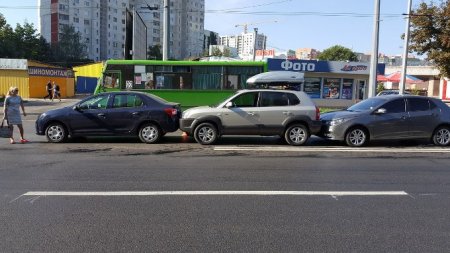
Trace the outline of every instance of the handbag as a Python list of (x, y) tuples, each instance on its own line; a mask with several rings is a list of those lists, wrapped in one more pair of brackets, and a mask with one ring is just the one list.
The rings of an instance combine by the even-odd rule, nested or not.
[(5, 119), (3, 119), (1, 124), (0, 127), (0, 138), (9, 138), (11, 137), (11, 133), (12, 133), (10, 128), (8, 127), (10, 126), (4, 126), (4, 123)]

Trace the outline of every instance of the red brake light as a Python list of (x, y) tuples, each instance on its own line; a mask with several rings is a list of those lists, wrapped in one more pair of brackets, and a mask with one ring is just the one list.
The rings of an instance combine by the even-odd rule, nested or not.
[(175, 108), (168, 108), (164, 109), (165, 113), (170, 117), (177, 116), (178, 112), (179, 111)]
[(320, 110), (316, 105), (316, 120), (320, 120)]

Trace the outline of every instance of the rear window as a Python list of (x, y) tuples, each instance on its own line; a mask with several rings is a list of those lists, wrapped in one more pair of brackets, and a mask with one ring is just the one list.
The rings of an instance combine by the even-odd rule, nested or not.
[(413, 111), (411, 112), (418, 111), (426, 111), (430, 110), (430, 106), (428, 100), (429, 99), (415, 98), (408, 98), (409, 111)]

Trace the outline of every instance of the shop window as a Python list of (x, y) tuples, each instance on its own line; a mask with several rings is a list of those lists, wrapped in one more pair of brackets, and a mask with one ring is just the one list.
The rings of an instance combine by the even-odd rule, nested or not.
[(342, 88), (342, 94), (341, 98), (344, 99), (352, 99), (353, 93), (353, 79), (343, 79)]
[(323, 98), (328, 99), (339, 99), (340, 97), (340, 83), (341, 79), (337, 78), (326, 78), (324, 79), (323, 92)]
[(320, 92), (321, 82), (321, 78), (305, 78), (304, 87), (304, 92), (308, 94), (310, 98), (320, 98)]

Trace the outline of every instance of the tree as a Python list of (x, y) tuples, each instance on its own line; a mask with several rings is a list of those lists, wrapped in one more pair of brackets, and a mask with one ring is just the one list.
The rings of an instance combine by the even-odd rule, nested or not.
[(422, 2), (417, 9), (413, 10), (411, 16), (410, 44), (409, 49), (421, 55), (428, 54), (428, 59), (435, 63), (442, 76), (450, 77), (450, 1), (441, 1), (439, 5), (432, 2), (429, 4)]
[(65, 66), (70, 66), (74, 63), (84, 61), (87, 57), (87, 53), (86, 51), (87, 47), (85, 43), (81, 42), (81, 34), (75, 31), (75, 28), (72, 26), (64, 26), (60, 35), (58, 43), (52, 44), (53, 58), (54, 60)]
[(225, 48), (222, 54), (224, 57), (231, 57), (231, 53), (230, 49), (226, 48)]
[(338, 61), (355, 61), (357, 60), (357, 56), (351, 49), (338, 45), (336, 45), (324, 50), (323, 52), (319, 54), (318, 58), (319, 60)]
[(153, 60), (162, 60), (163, 57), (161, 51), (161, 45), (155, 45), (153, 46), (149, 46), (147, 54), (148, 59)]
[(211, 56), (213, 56), (222, 57), (223, 55), (223, 54), (219, 48), (218, 47), (214, 47), (212, 51)]

